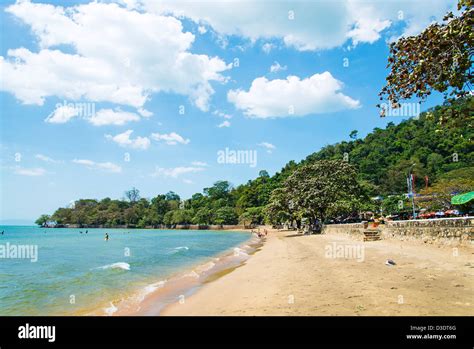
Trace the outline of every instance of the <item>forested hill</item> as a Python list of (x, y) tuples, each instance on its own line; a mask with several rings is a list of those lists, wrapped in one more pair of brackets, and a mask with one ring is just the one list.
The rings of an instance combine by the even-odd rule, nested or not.
[[(363, 139), (358, 139), (348, 142), (341, 142), (334, 145), (330, 145), (308, 156), (303, 162), (309, 162), (326, 159), (343, 159), (345, 152), (349, 162), (357, 168), (361, 179), (367, 181), (372, 187), (373, 194), (390, 194), (406, 192), (406, 185), (405, 174), (411, 165), (415, 163), (414, 170), (419, 186), (424, 186), (424, 177), (427, 175), (431, 184), (441, 175), (451, 170), (473, 166), (474, 162), (473, 124), (474, 116), (474, 98), (467, 99), (459, 100), (452, 105), (438, 106), (420, 114), (419, 118), (406, 120), (397, 125), (390, 122), (385, 130), (376, 128)], [(463, 115), (454, 121), (447, 116), (454, 111)]]
[[(272, 190), (283, 186), (283, 182), (299, 167), (321, 160), (345, 160), (356, 168), (360, 182), (368, 195), (374, 196), (406, 193), (406, 174), (411, 167), (416, 177), (416, 189), (424, 187), (427, 176), (430, 185), (450, 171), (465, 168), (472, 168), (468, 171), (455, 171), (456, 177), (460, 173), (470, 174), (474, 165), (474, 148), (473, 139), (474, 101), (471, 96), (469, 99), (460, 99), (453, 104), (435, 107), (420, 115), (419, 118), (406, 120), (397, 125), (390, 122), (385, 130), (377, 128), (363, 139), (357, 139), (356, 129), (351, 134), (352, 141), (339, 143), (327, 146), (312, 154), (299, 163), (291, 161), (272, 177), (263, 169), (257, 178), (234, 188), (226, 181), (219, 181), (209, 188), (204, 188), (203, 193), (196, 193), (189, 199), (182, 201), (178, 195), (172, 192), (158, 195), (150, 200), (141, 198), (137, 190), (125, 192), (127, 199), (117, 200), (106, 198), (99, 201), (95, 199), (77, 200), (74, 207), (58, 209), (51, 217), (44, 215), (36, 222), (41, 224), (50, 219), (62, 224), (74, 224), (96, 226), (106, 226), (125, 225), (138, 227), (192, 223), (197, 224), (235, 224), (239, 222), (264, 222), (264, 208), (268, 203)], [(457, 118), (449, 117), (455, 111)]]

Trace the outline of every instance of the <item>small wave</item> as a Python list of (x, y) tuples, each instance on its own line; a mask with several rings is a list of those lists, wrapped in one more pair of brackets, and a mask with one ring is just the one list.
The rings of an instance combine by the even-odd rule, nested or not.
[(234, 248), (234, 256), (248, 256), (248, 253), (244, 250), (243, 249), (236, 247), (238, 248)]
[(197, 273), (193, 270), (194, 271), (192, 271), (189, 273), (182, 276), (184, 277), (188, 277), (199, 278), (199, 274)]
[(166, 281), (166, 280), (164, 281), (160, 281), (149, 285), (144, 288), (143, 295), (144, 297), (149, 294), (160, 288), (161, 288), (165, 285)]
[(118, 263), (114, 263), (103, 266), (96, 268), (97, 269), (104, 269), (102, 270), (109, 269), (115, 269), (130, 270), (130, 266), (128, 263), (124, 262), (116, 262)]
[(189, 247), (187, 246), (177, 246), (179, 247), (172, 248), (170, 251), (171, 254), (178, 254), (183, 253), (189, 250)]
[(197, 268), (199, 272), (204, 272), (208, 271), (213, 268), (216, 264), (213, 262), (209, 262)]
[(110, 306), (104, 309), (104, 310), (106, 314), (106, 315), (110, 316), (114, 314), (118, 309), (113, 303), (114, 302), (110, 302)]

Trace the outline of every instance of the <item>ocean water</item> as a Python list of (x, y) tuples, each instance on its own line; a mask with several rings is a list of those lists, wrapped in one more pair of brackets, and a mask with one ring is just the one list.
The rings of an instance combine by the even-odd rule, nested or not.
[[(197, 265), (208, 262), (217, 256), (242, 244), (250, 238), (250, 233), (232, 232), (180, 230), (137, 230), (115, 229), (91, 229), (85, 234), (86, 229), (47, 229), (30, 226), (0, 226), (0, 232), (5, 231), (0, 237), (0, 266), (0, 315), (67, 315), (95, 313), (109, 303), (114, 308), (112, 301), (150, 288), (150, 285), (158, 285), (169, 276), (192, 268)], [(13, 258), (12, 252), (20, 246), (29, 246), (30, 254), (23, 253), (23, 258)], [(110, 238), (108, 242), (104, 240), (106, 231)], [(33, 253), (37, 245), (37, 262)], [(105, 309), (106, 314), (111, 309)]]

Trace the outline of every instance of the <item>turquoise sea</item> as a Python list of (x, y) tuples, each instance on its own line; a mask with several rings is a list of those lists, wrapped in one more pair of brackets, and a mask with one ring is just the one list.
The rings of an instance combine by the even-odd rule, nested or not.
[[(30, 226), (0, 226), (0, 232), (4, 231), (0, 238), (0, 315), (55, 315), (86, 314), (124, 296), (138, 292), (172, 275), (209, 261), (221, 254), (247, 241), (250, 237), (249, 233), (233, 232), (178, 230), (77, 229), (56, 228), (48, 229)], [(12, 252), (21, 246), (27, 246), (33, 254), (37, 247), (37, 261), (32, 258), (14, 258)], [(111, 238), (107, 241), (103, 240), (106, 232)]]

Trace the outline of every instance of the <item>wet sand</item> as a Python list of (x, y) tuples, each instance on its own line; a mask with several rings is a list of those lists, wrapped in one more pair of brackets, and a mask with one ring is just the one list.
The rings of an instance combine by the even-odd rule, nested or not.
[[(457, 248), (429, 246), (419, 242), (387, 240), (368, 242), (355, 241), (347, 235), (337, 234), (302, 236), (290, 231), (271, 231), (263, 246), (241, 266), (216, 274), (191, 295), (182, 297), (160, 311), (160, 315), (370, 315), (394, 316), (401, 315), (474, 315), (474, 249), (472, 245)], [(347, 246), (363, 252), (363, 257), (345, 254), (327, 256), (333, 246)], [(387, 259), (395, 260), (396, 266), (384, 265)], [(151, 296), (148, 306), (154, 301)]]

